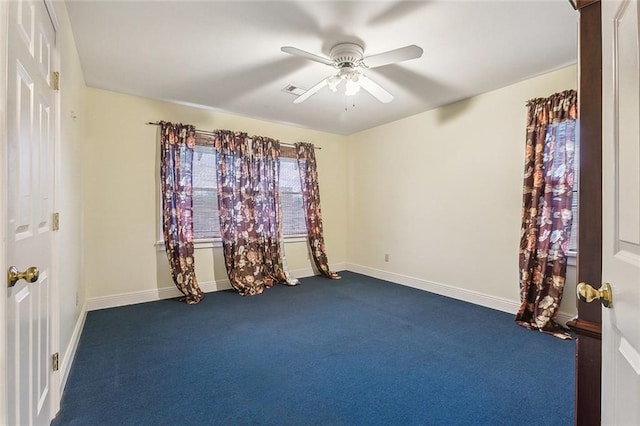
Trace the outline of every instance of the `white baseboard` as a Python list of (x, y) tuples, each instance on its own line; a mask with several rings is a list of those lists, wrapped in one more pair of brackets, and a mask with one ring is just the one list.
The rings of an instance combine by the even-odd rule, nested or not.
[[(300, 269), (290, 270), (291, 275), (297, 278), (302, 278), (314, 276), (319, 274), (313, 268), (309, 267), (310, 268), (304, 268)], [(331, 271), (342, 271), (347, 270), (347, 262), (340, 262), (342, 263), (331, 264), (330, 267)]]
[(572, 315), (567, 313), (559, 312), (557, 318), (557, 322), (565, 327), (567, 322), (575, 318), (576, 316), (577, 315)]
[(340, 262), (342, 263), (332, 264), (331, 266), (331, 270), (339, 272), (340, 271), (344, 271), (348, 270), (348, 266), (349, 264), (345, 262)]
[(292, 276), (296, 278), (301, 278), (310, 277), (316, 275), (315, 271), (311, 268), (304, 268), (300, 269), (296, 269), (292, 270), (289, 271), (291, 275)]
[(82, 331), (84, 327), (87, 311), (86, 306), (86, 302), (82, 307), (71, 337), (70, 341), (62, 357), (60, 368), (60, 395), (62, 395), (74, 360)]
[(377, 269), (355, 264), (348, 264), (348, 270), (376, 278), (422, 290), (456, 299), (508, 313), (516, 313), (520, 303), (512, 300), (497, 297), (474, 291), (409, 276)]
[[(520, 301), (493, 296), (483, 293), (413, 277), (368, 267), (356, 264), (348, 264), (345, 265), (347, 270), (391, 282), (430, 292), (474, 304), (512, 314), (516, 314), (520, 306)], [(571, 315), (560, 312), (558, 316), (558, 322), (563, 325), (573, 317)]]
[[(88, 299), (87, 304), (87, 311), (102, 309), (123, 306), (167, 299), (181, 297), (182, 293), (175, 287), (164, 287), (160, 288), (133, 292), (123, 293), (113, 295), (97, 297)], [(200, 287), (204, 293), (232, 289), (228, 280), (219, 280), (215, 281), (203, 282), (199, 283)]]
[[(175, 287), (164, 287), (160, 288), (98, 297), (88, 299), (86, 305), (86, 310), (90, 311), (109, 308), (174, 298), (182, 296), (182, 293)], [(232, 288), (228, 279), (220, 280), (199, 283), (201, 289), (205, 293), (231, 289)], [(295, 277), (302, 278), (316, 275), (312, 268), (304, 268), (289, 271)], [(331, 264), (333, 270), (340, 271), (346, 269), (346, 263)]]

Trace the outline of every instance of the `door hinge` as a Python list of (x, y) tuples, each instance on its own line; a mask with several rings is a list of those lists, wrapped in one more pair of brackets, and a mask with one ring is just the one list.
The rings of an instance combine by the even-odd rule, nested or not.
[(58, 231), (60, 227), (59, 214), (59, 212), (55, 212), (52, 216), (52, 230), (54, 231)]
[(53, 371), (58, 371), (59, 369), (59, 353), (57, 352), (52, 355), (52, 367)]
[(53, 76), (52, 81), (53, 90), (58, 91), (60, 90), (60, 73), (58, 72), (53, 72)]

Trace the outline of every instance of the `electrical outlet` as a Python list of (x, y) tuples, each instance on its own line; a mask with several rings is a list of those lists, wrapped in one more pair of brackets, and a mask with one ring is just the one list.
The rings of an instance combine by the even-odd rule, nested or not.
[(385, 262), (389, 262), (389, 254), (385, 254), (384, 259)]

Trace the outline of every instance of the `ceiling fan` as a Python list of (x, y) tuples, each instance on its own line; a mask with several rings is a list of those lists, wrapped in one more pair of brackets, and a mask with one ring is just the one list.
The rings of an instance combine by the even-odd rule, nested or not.
[(301, 103), (326, 86), (331, 90), (335, 92), (340, 84), (345, 80), (345, 92), (347, 96), (355, 95), (362, 87), (381, 102), (386, 103), (393, 101), (393, 95), (365, 75), (361, 70), (374, 68), (421, 57), (423, 53), (423, 49), (415, 45), (411, 45), (374, 55), (364, 57), (364, 50), (360, 45), (353, 43), (338, 43), (330, 49), (329, 58), (317, 55), (294, 47), (287, 46), (280, 48), (283, 52), (334, 67), (339, 71), (327, 77), (296, 98), (293, 102), (297, 104)]

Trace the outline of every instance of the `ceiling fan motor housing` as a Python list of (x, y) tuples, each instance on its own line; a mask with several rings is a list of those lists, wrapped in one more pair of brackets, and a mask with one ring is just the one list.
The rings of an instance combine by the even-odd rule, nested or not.
[(340, 43), (331, 48), (329, 56), (337, 68), (343, 68), (347, 67), (352, 68), (359, 66), (363, 58), (364, 52), (362, 47), (353, 43)]

